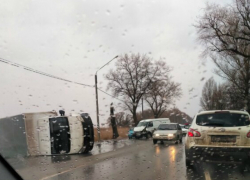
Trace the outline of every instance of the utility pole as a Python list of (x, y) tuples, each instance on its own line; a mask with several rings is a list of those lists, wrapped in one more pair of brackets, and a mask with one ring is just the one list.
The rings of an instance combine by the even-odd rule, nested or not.
[(96, 98), (96, 109), (97, 123), (97, 129), (98, 137), (98, 141), (100, 141), (100, 131), (99, 116), (99, 110), (98, 95), (98, 87), (97, 86), (98, 82), (97, 77), (97, 72), (95, 75), (95, 84)]
[(141, 115), (143, 120), (143, 96), (142, 98), (142, 114)]
[(107, 65), (112, 61), (117, 58), (119, 57), (117, 56), (115, 56), (115, 57), (105, 64), (100, 68), (96, 71), (95, 76), (95, 84), (96, 100), (96, 108), (97, 124), (98, 139), (99, 143), (101, 139), (100, 138), (100, 131), (99, 116), (99, 110), (98, 95), (98, 86), (97, 88), (98, 81), (97, 76), (97, 72), (105, 66)]

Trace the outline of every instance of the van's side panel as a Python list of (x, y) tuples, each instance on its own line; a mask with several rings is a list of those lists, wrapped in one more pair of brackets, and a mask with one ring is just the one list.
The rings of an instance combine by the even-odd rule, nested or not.
[[(51, 154), (51, 152), (48, 148), (48, 138), (50, 138), (49, 128), (49, 124), (47, 121), (47, 125), (43, 124), (42, 121), (47, 120), (51, 117), (56, 116), (56, 113), (50, 112), (43, 112), (41, 113), (26, 113), (25, 116), (25, 124), (26, 134), (28, 149), (28, 154), (32, 156), (37, 155), (41, 155), (40, 148), (41, 147), (43, 146), (43, 144), (47, 146), (41, 151), (44, 153), (48, 152), (48, 154)], [(46, 135), (47, 132), (48, 134), (45, 141), (43, 141), (43, 139)], [(40, 139), (39, 137), (40, 131), (42, 128), (41, 137)], [(41, 121), (41, 125), (39, 122), (37, 121)]]
[(37, 121), (38, 127), (37, 132), (38, 130), (38, 138), (39, 150), (41, 155), (50, 155), (51, 153), (51, 149), (50, 132), (49, 120), (48, 118), (44, 118), (42, 119), (41, 119)]
[(82, 117), (78, 116), (79, 117), (74, 117), (70, 116), (72, 117), (68, 117), (70, 127), (71, 143), (71, 148), (69, 153), (76, 153), (80, 152), (80, 151), (83, 147), (84, 142), (82, 122), (83, 121)]

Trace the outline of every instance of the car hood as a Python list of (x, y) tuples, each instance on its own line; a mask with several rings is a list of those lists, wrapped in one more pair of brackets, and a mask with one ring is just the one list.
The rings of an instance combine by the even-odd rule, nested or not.
[(173, 134), (177, 133), (177, 130), (157, 130), (153, 133), (156, 134), (164, 135), (167, 134)]
[(139, 126), (141, 127), (136, 127), (134, 128), (134, 132), (139, 132), (143, 130), (144, 128), (145, 130), (145, 126)]
[(187, 132), (189, 130), (187, 129), (182, 128), (183, 133), (184, 132)]

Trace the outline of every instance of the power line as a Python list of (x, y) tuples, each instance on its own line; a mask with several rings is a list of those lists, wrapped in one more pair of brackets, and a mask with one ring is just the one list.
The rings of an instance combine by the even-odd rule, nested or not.
[[(93, 85), (89, 85), (73, 81), (62, 78), (39, 71), (31, 68), (14, 62), (1, 58), (0, 57), (0, 62), (8, 64), (16, 67), (23, 68), (25, 70), (35, 73), (46, 76), (52, 78), (59, 80), (60, 80), (76, 84), (85, 86), (90, 87), (94, 87)], [(111, 95), (108, 93), (98, 88), (98, 90), (109, 96), (110, 96), (120, 101), (124, 102), (126, 102), (120, 99), (115, 97), (116, 96)]]
[(59, 80), (68, 82), (84, 86), (91, 87), (95, 87), (92, 85), (90, 85), (77, 82), (69, 80), (62, 78), (52, 75), (51, 75), (47, 73), (45, 73), (41, 71), (36, 70), (20, 64), (14, 62), (1, 58), (0, 57), (0, 62), (12, 65), (13, 66), (23, 68), (25, 70), (35, 73), (46, 76), (52, 78)]
[(120, 101), (124, 102), (126, 101), (120, 100), (122, 99), (116, 98), (117, 97), (111, 95), (104, 91), (98, 88), (97, 87), (98, 90), (106, 94), (107, 95), (108, 95)]

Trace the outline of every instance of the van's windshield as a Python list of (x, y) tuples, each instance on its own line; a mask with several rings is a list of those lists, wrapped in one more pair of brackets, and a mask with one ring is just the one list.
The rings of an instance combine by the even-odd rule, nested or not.
[(177, 125), (175, 124), (160, 124), (158, 128), (158, 130), (177, 130)]
[(231, 113), (227, 112), (229, 113), (222, 113), (206, 114), (198, 115), (196, 119), (196, 124), (202, 126), (216, 126), (229, 127), (246, 126), (250, 124), (249, 117), (249, 116), (245, 114), (235, 113)]
[(147, 126), (148, 122), (144, 122), (146, 121), (142, 122), (139, 122), (137, 126), (137, 127), (146, 126)]

